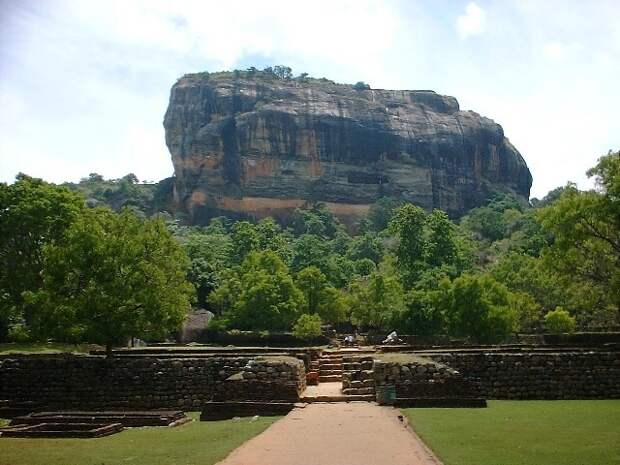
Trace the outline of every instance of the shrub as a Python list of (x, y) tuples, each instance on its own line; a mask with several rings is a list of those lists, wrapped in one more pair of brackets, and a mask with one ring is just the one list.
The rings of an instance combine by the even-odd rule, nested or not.
[(362, 276), (369, 276), (375, 271), (376, 267), (375, 263), (371, 259), (367, 258), (364, 258), (355, 262), (354, 263), (356, 273)]
[(496, 281), (490, 275), (483, 275), (465, 274), (451, 282), (445, 278), (440, 284), (436, 303), (442, 310), (447, 321), (448, 333), (453, 336), (462, 337), (471, 337), (481, 343), (500, 343), (512, 332), (516, 329), (517, 317), (516, 310), (512, 305), (512, 295), (504, 285)]
[(295, 324), (293, 329), (293, 333), (296, 337), (303, 338), (309, 338), (319, 336), (321, 335), (321, 319), (319, 315), (302, 314), (299, 318)]
[(359, 81), (352, 87), (356, 90), (370, 90), (370, 85), (369, 85), (362, 81)]
[(561, 307), (556, 307), (556, 309), (547, 313), (544, 318), (545, 326), (546, 330), (552, 334), (571, 333), (574, 331), (576, 323), (574, 318), (565, 310)]
[(8, 334), (8, 339), (12, 342), (20, 343), (24, 343), (30, 341), (31, 337), (28, 328), (23, 324), (15, 324), (9, 329)]

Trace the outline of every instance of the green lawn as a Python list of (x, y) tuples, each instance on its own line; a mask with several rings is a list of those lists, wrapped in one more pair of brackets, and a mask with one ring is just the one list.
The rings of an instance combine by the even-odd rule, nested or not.
[(78, 345), (62, 343), (2, 343), (0, 346), (0, 354), (4, 355), (13, 353), (18, 354), (43, 353), (43, 354), (66, 353), (89, 353), (89, 344), (80, 344)]
[(620, 464), (620, 400), (593, 400), (589, 401), (490, 401), (487, 409), (403, 409), (416, 432), (446, 465), (603, 465)]
[[(111, 436), (95, 439), (26, 439), (0, 438), (0, 465), (118, 465), (122, 464), (137, 465), (211, 465), (221, 460), (231, 451), (272, 424), (279, 417), (260, 417), (256, 422), (247, 417), (237, 421), (231, 420), (207, 422), (196, 421), (174, 428), (131, 428)], [(197, 418), (198, 414), (192, 413), (192, 418)]]

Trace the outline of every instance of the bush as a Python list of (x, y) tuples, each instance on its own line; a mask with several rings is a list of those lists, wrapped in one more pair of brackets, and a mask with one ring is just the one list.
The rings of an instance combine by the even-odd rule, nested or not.
[(293, 333), (296, 337), (303, 338), (308, 338), (315, 337), (321, 335), (321, 319), (319, 315), (302, 314), (299, 318), (295, 324), (293, 328)]
[(370, 90), (370, 85), (369, 85), (362, 81), (359, 81), (352, 87), (356, 90)]
[(355, 262), (354, 263), (356, 273), (362, 276), (368, 276), (372, 274), (376, 269), (376, 265), (370, 258), (364, 258)]
[(489, 275), (483, 275), (465, 274), (451, 282), (446, 279), (440, 283), (436, 303), (442, 310), (447, 321), (448, 333), (453, 336), (462, 337), (471, 337), (481, 343), (500, 343), (512, 332), (516, 329), (517, 317), (516, 310), (512, 304), (512, 295), (503, 284), (496, 281)]
[(21, 343), (29, 342), (31, 338), (28, 328), (22, 324), (16, 324), (9, 329), (8, 334), (8, 340), (12, 342)]
[(545, 326), (546, 330), (552, 334), (571, 333), (575, 330), (576, 323), (574, 318), (565, 310), (561, 307), (556, 307), (556, 309), (547, 313), (544, 318)]

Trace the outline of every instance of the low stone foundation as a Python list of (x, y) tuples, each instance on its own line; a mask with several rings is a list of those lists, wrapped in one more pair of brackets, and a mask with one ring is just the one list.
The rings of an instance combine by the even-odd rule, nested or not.
[(16, 404), (26, 401), (35, 401), (45, 408), (62, 409), (155, 409), (170, 408), (187, 410), (198, 409), (211, 400), (279, 400), (296, 401), (305, 388), (305, 371), (303, 361), (290, 357), (230, 357), (170, 358), (160, 359), (152, 357), (121, 357), (109, 359), (96, 356), (61, 355), (57, 356), (8, 356), (0, 358), (0, 398)]
[[(34, 409), (60, 410), (163, 409), (200, 410), (209, 401), (275, 401), (296, 402), (306, 386), (305, 363), (309, 364), (310, 355), (306, 354), (304, 362), (296, 357), (243, 354), (196, 356), (188, 353), (177, 359), (172, 353), (160, 358), (153, 356), (120, 356), (109, 359), (99, 356), (55, 355), (0, 356), (0, 409), (13, 415), (27, 413)], [(548, 352), (512, 352), (455, 350), (417, 353), (427, 360), (408, 354), (344, 355), (342, 363), (343, 394), (373, 394), (376, 388), (395, 385), (397, 399), (441, 398), (540, 399), (620, 399), (620, 352), (608, 350)]]
[(477, 393), (473, 384), (462, 376), (459, 372), (449, 367), (431, 360), (414, 357), (407, 361), (406, 356), (400, 361), (390, 361), (389, 356), (385, 356), (386, 360), (376, 359), (374, 366), (374, 378), (377, 389), (387, 386), (395, 386), (397, 399), (425, 398), (458, 399), (477, 397)]
[(477, 390), (481, 396), (492, 399), (620, 399), (620, 352), (612, 351), (576, 351), (556, 353), (514, 353), (456, 352), (436, 354), (425, 354), (425, 357), (431, 358), (459, 371), (467, 379), (476, 385)]

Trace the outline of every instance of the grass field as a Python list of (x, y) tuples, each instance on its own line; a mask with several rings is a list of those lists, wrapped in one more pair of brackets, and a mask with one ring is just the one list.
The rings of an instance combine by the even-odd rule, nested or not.
[(415, 431), (446, 465), (605, 465), (620, 464), (620, 400), (594, 400), (590, 401), (490, 401), (487, 409), (403, 409)]
[[(236, 421), (232, 420), (208, 422), (195, 421), (175, 428), (135, 428), (127, 429), (115, 435), (96, 439), (28, 439), (0, 438), (0, 465), (7, 465), (208, 465), (212, 465), (224, 458), (231, 451), (272, 424), (279, 417), (261, 417), (254, 421), (246, 418)], [(197, 418), (197, 413), (191, 413), (192, 418)]]
[(25, 354), (40, 353), (44, 354), (65, 353), (89, 353), (89, 345), (85, 344), (76, 345), (63, 343), (2, 343), (0, 346), (0, 354), (9, 354), (13, 353), (18, 354)]

